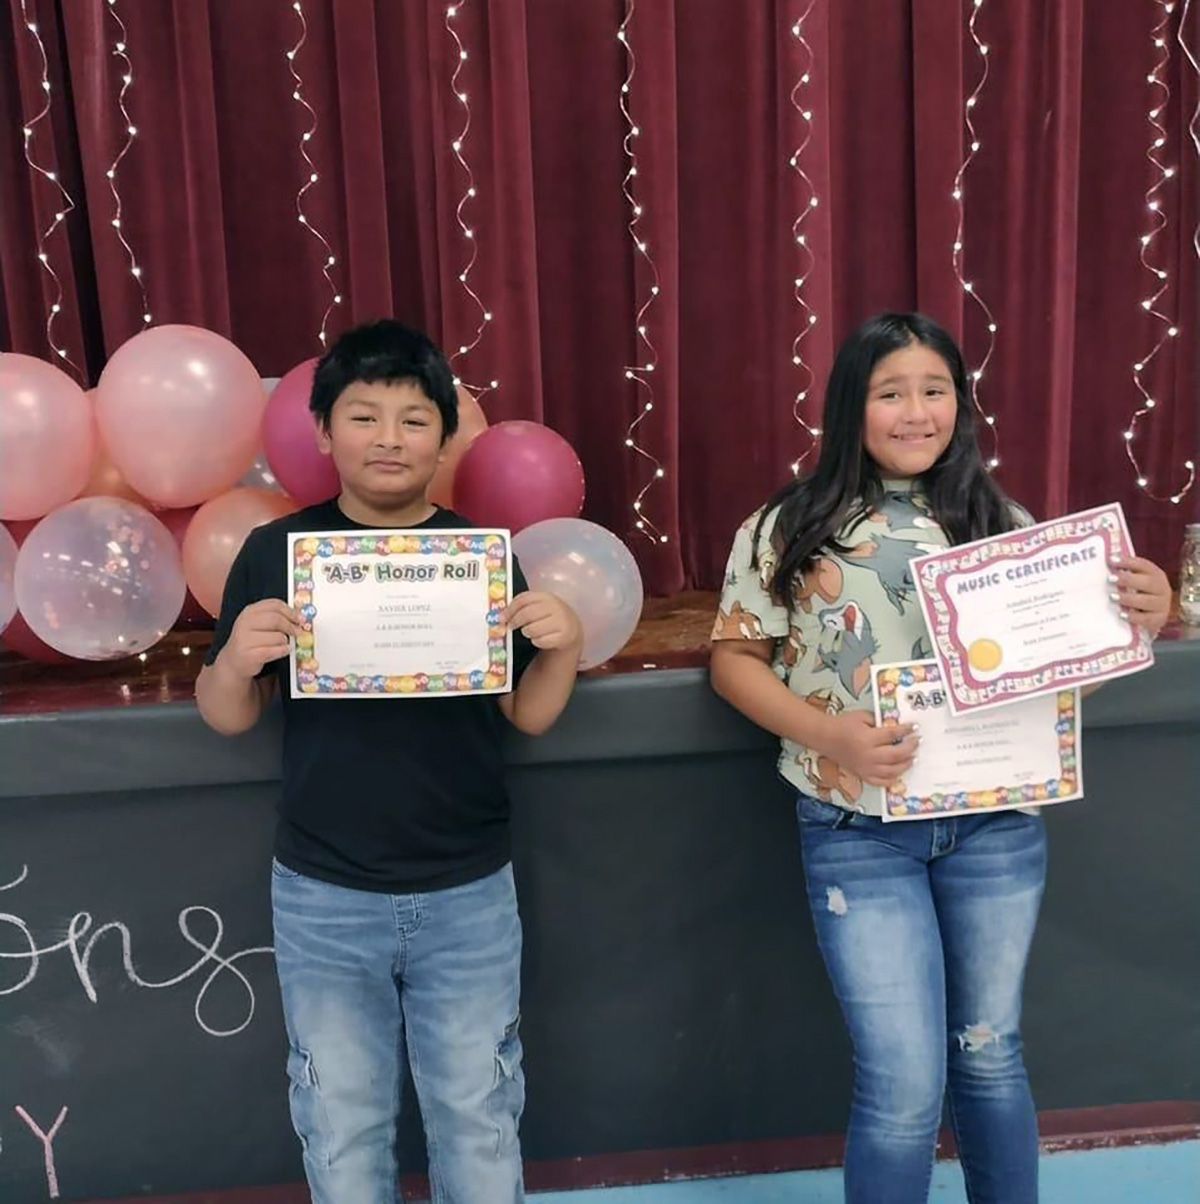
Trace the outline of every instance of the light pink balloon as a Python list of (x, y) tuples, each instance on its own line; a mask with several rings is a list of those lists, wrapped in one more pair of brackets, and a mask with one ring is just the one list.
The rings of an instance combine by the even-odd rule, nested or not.
[(145, 506), (151, 506), (149, 502), (130, 486), (114, 463), (108, 452), (95, 420), (94, 408), (96, 390), (92, 389), (85, 394), (93, 408), (93, 452), (88, 478), (77, 497), (102, 496), (124, 498)]
[(291, 369), (270, 392), (263, 423), (263, 446), (268, 464), (283, 489), (302, 506), (326, 500), (339, 493), (340, 481), (331, 457), (324, 455), (317, 446), (314, 417), (308, 407), (317, 359), (310, 359)]
[(76, 496), (85, 485), (91, 463), (93, 439), (91, 408), (82, 389), (57, 367), (36, 358), (14, 353), (0, 353), (0, 519), (37, 519)]
[(170, 531), (144, 507), (123, 499), (92, 497), (75, 500), (44, 518), (24, 540), (18, 556), (15, 578), (17, 604), (32, 633), (52, 648), (71, 657), (87, 660), (117, 659), (150, 648), (169, 631), (179, 613), (185, 590), (180, 554)]
[(199, 603), (214, 617), (219, 614), (225, 583), (232, 563), (250, 531), (256, 527), (297, 509), (296, 503), (288, 497), (261, 489), (237, 488), (202, 505), (192, 517), (183, 540), (183, 564), (188, 587)]
[(157, 505), (176, 508), (199, 504), (234, 486), (250, 467), (258, 451), (265, 396), (259, 375), (247, 357), (227, 340), (210, 331), (191, 326), (169, 325), (144, 331), (126, 342), (110, 359), (97, 386), (97, 413), (100, 429), (113, 461), (133, 488)]
[(512, 547), (531, 589), (548, 591), (565, 600), (578, 614), (585, 635), (580, 667), (585, 669), (604, 663), (623, 648), (637, 627), (642, 611), (644, 592), (639, 568), (631, 552), (620, 539), (602, 527), (582, 519), (562, 517), (534, 523), (513, 536)]

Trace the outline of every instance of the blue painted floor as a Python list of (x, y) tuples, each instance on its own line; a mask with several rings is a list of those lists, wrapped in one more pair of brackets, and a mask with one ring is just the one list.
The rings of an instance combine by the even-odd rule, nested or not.
[[(1041, 1161), (1041, 1204), (1197, 1204), (1200, 1199), (1200, 1142), (1182, 1142), (1164, 1145), (1046, 1154)], [(822, 1170), (567, 1192), (539, 1193), (535, 1198), (538, 1204), (843, 1204), (840, 1170)], [(939, 1163), (936, 1169), (929, 1204), (965, 1204), (966, 1198), (957, 1163)]]

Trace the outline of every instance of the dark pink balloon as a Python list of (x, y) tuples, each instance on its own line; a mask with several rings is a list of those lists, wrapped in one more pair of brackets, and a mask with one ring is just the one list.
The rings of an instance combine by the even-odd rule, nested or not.
[(464, 453), (455, 473), (453, 490), (454, 508), (475, 523), (506, 527), (514, 533), (548, 518), (577, 517), (583, 506), (585, 487), (583, 470), (576, 452), (563, 437), (542, 424), (520, 420), (497, 423), (478, 435)]
[(317, 359), (311, 359), (296, 366), (281, 378), (270, 394), (263, 423), (263, 446), (268, 464), (285, 492), (302, 507), (333, 497), (339, 492), (340, 483), (332, 458), (321, 453), (317, 445), (314, 419), (308, 407)]

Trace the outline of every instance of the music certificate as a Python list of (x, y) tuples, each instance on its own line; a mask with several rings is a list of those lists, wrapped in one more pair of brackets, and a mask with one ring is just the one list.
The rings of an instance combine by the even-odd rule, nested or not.
[(1136, 672), (1154, 663), (1150, 639), (1146, 633), (1121, 618), (1109, 579), (1109, 561), (1134, 554), (1121, 507), (1116, 503), (913, 559), (911, 568), (951, 709), (958, 714)]
[(333, 698), (408, 698), (501, 693), (511, 691), (511, 636), (501, 622), (501, 610), (511, 599), (511, 540), (507, 530), (419, 530), (291, 533), (288, 544), (289, 603), (302, 615), (303, 629), (295, 639), (291, 659), (292, 697)]
[(953, 716), (937, 661), (920, 662), (873, 667), (876, 723), (884, 728), (902, 723), (918, 723), (921, 739), (915, 761), (903, 778), (885, 789), (882, 819), (886, 822), (1039, 806), (1083, 797), (1078, 691), (1070, 690), (1029, 698), (971, 716)]

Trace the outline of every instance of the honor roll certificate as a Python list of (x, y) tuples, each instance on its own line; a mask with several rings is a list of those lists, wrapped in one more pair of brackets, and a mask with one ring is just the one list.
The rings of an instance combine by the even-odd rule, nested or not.
[(948, 705), (948, 695), (936, 660), (913, 663), (873, 667), (876, 722), (883, 729), (903, 723), (917, 723), (921, 738), (915, 760), (903, 778), (885, 789), (882, 819), (886, 822), (1038, 806), (1083, 796), (1078, 693), (1073, 689), (1029, 698), (983, 712), (955, 717)]
[(1109, 561), (1134, 554), (1120, 505), (1113, 504), (914, 559), (912, 571), (951, 709), (958, 714), (1136, 672), (1154, 663), (1149, 636), (1121, 618), (1109, 579)]
[(295, 639), (290, 663), (293, 697), (334, 698), (412, 698), (509, 692), (511, 688), (511, 637), (501, 620), (501, 610), (511, 599), (511, 550), (508, 530), (428, 530), (291, 533), (288, 544), (289, 603), (302, 615), (303, 629)]

